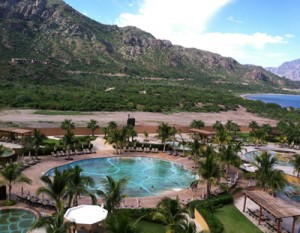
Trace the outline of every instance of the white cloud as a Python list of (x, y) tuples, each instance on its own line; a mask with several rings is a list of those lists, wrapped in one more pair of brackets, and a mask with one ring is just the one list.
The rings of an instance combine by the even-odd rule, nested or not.
[(229, 21), (235, 23), (239, 23), (239, 24), (243, 23), (243, 21), (236, 19), (232, 16), (230, 16), (226, 19)]
[[(232, 2), (233, 0), (153, 0), (143, 0), (140, 6), (138, 14), (123, 13), (119, 17), (116, 23), (120, 26), (135, 26), (153, 34), (156, 38), (163, 39), (169, 39), (174, 44), (182, 45), (186, 47), (192, 47), (213, 52), (218, 53), (224, 56), (230, 56), (242, 63), (248, 63), (265, 65), (266, 63), (257, 63), (257, 57), (258, 53), (262, 62), (263, 58), (268, 59), (266, 54), (264, 57), (263, 49), (268, 45), (288, 43), (284, 40), (290, 38), (294, 35), (275, 36), (264, 33), (258, 32), (250, 34), (240, 33), (232, 33), (210, 32), (207, 28), (211, 19), (225, 6)], [(227, 20), (237, 23), (242, 23), (242, 21), (238, 20), (231, 16)]]
[(292, 34), (285, 34), (285, 37), (288, 38), (293, 38), (296, 37)]

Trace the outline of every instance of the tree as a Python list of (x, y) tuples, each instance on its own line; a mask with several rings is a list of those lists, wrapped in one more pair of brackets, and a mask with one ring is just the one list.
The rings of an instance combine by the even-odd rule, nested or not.
[(106, 207), (109, 213), (113, 213), (117, 205), (121, 204), (122, 199), (126, 197), (124, 193), (127, 185), (127, 179), (123, 178), (117, 181), (115, 180), (110, 176), (106, 176), (106, 178), (103, 182), (104, 186), (104, 190), (98, 190), (97, 193), (98, 194), (104, 197), (104, 198), (106, 202)]
[(149, 214), (151, 215), (153, 220), (157, 220), (161, 222), (165, 225), (167, 225), (167, 232), (176, 232), (173, 230), (178, 229), (178, 226), (179, 222), (188, 220), (187, 215), (188, 217), (188, 212), (184, 209), (181, 206), (178, 198), (176, 199), (172, 199), (169, 197), (164, 197), (158, 204), (155, 211)]
[(172, 136), (175, 134), (176, 134), (176, 129), (175, 127), (171, 127), (168, 123), (161, 123), (158, 128), (157, 131), (158, 135), (156, 137), (161, 140), (161, 141), (164, 145), (163, 150), (164, 153), (165, 151), (166, 143), (170, 138)]
[(137, 135), (137, 133), (132, 125), (127, 125), (125, 126), (124, 127), (126, 131), (125, 134), (126, 132), (126, 137), (128, 138), (128, 142), (130, 138), (132, 143), (134, 141), (134, 137), (138, 136)]
[(255, 175), (261, 187), (265, 190), (269, 187), (274, 195), (275, 191), (283, 189), (287, 183), (287, 181), (282, 171), (280, 171), (274, 168), (277, 163), (278, 162), (276, 158), (271, 156), (265, 150), (260, 156), (256, 156), (254, 165), (258, 168), (255, 173)]
[(212, 184), (217, 184), (219, 179), (221, 178), (222, 174), (220, 167), (216, 160), (216, 153), (212, 147), (208, 146), (206, 151), (204, 153), (205, 158), (199, 162), (199, 168), (198, 173), (202, 180), (203, 179), (206, 183), (207, 193), (207, 197), (210, 198), (211, 194), (211, 188)]
[(118, 129), (117, 128), (118, 126), (116, 122), (114, 121), (109, 121), (108, 124), (107, 128), (110, 130)]
[(220, 146), (226, 144), (227, 144), (232, 141), (232, 137), (231, 136), (227, 131), (225, 128), (220, 128), (217, 132), (214, 139), (212, 140)]
[(193, 139), (195, 140), (190, 144), (191, 148), (191, 151), (195, 165), (195, 167), (196, 167), (200, 154), (200, 147), (201, 145), (197, 139)]
[(294, 173), (296, 173), (298, 178), (300, 177), (300, 155), (298, 154), (297, 154), (292, 161), (292, 163), (294, 167)]
[(69, 171), (65, 170), (61, 172), (56, 169), (54, 172), (54, 177), (47, 176), (43, 175), (40, 179), (46, 184), (46, 187), (39, 187), (37, 190), (37, 195), (44, 194), (45, 194), (49, 197), (55, 201), (57, 211), (61, 211), (63, 209), (64, 205), (64, 200), (69, 192), (68, 185), (69, 180), (68, 179), (68, 172)]
[(250, 132), (250, 136), (251, 136), (253, 141), (255, 144), (256, 148), (258, 148), (260, 144), (264, 143), (265, 141), (266, 143), (266, 139), (268, 135), (266, 131), (262, 128), (259, 128), (255, 130)]
[(205, 124), (202, 120), (193, 120), (190, 125), (190, 128), (194, 128), (199, 129), (204, 128)]
[(31, 184), (31, 179), (21, 173), (21, 167), (19, 164), (11, 162), (3, 167), (0, 171), (0, 174), (2, 178), (0, 181), (0, 185), (7, 185), (8, 187), (8, 200), (12, 199), (11, 198), (11, 195), (12, 185), (16, 183), (24, 183)]
[(34, 129), (32, 138), (33, 142), (32, 142), (34, 150), (35, 150), (35, 159), (38, 160), (38, 151), (39, 147), (43, 144), (43, 142), (46, 137), (45, 135), (40, 132), (40, 130), (36, 129)]
[(74, 142), (74, 133), (71, 131), (66, 131), (66, 132), (62, 139), (62, 140), (63, 141), (66, 151), (67, 149), (68, 159), (70, 159), (70, 147)]
[(251, 127), (251, 131), (254, 131), (259, 128), (259, 127), (256, 121), (251, 121), (248, 126), (249, 126), (250, 129)]
[(226, 146), (224, 145), (219, 148), (219, 151), (220, 161), (226, 165), (226, 175), (228, 175), (229, 171), (229, 166), (232, 165), (236, 167), (238, 167), (242, 164), (242, 160), (241, 159), (238, 155), (238, 152), (235, 146), (236, 145), (230, 144)]
[(231, 133), (234, 138), (236, 137), (237, 132), (241, 131), (240, 130), (240, 129), (239, 125), (231, 120), (228, 120), (226, 124), (225, 125), (226, 130)]
[(135, 228), (136, 223), (132, 223), (132, 222), (128, 215), (127, 215), (123, 213), (117, 213), (110, 215), (107, 219), (105, 223), (107, 232), (112, 233), (135, 233), (140, 232)]
[(70, 119), (66, 119), (61, 123), (61, 127), (60, 125), (61, 129), (62, 129), (69, 132), (73, 132), (74, 128), (75, 130), (75, 125), (73, 121)]
[(31, 228), (31, 230), (39, 229), (44, 227), (45, 228), (47, 233), (66, 233), (70, 227), (75, 226), (75, 223), (66, 221), (64, 221), (64, 211), (54, 212), (51, 216), (45, 216), (37, 219), (34, 223)]
[(87, 124), (87, 128), (91, 130), (93, 138), (94, 136), (94, 134), (97, 129), (99, 129), (100, 126), (98, 125), (98, 121), (97, 121), (93, 119), (91, 119)]
[(68, 177), (67, 175), (68, 182), (68, 186), (69, 192), (68, 190), (69, 202), (69, 206), (71, 206), (71, 202), (73, 202), (73, 206), (77, 206), (78, 204), (78, 196), (81, 194), (87, 194), (91, 197), (92, 201), (92, 203), (96, 203), (96, 199), (95, 195), (91, 193), (88, 189), (89, 186), (94, 186), (94, 180), (89, 176), (84, 176), (82, 173), (82, 168), (77, 165), (76, 166), (68, 169)]
[[(119, 152), (121, 153), (121, 142), (123, 138), (122, 132), (116, 128), (111, 130), (108, 133), (106, 138), (106, 142), (105, 143), (107, 142), (115, 147), (116, 152), (114, 153), (118, 154)], [(118, 150), (120, 149), (120, 151)]]
[(144, 137), (145, 137), (144, 141), (147, 142), (148, 142), (148, 139), (149, 135), (147, 131), (144, 131)]
[(217, 131), (223, 130), (224, 128), (224, 126), (221, 121), (216, 121), (213, 125), (213, 129)]

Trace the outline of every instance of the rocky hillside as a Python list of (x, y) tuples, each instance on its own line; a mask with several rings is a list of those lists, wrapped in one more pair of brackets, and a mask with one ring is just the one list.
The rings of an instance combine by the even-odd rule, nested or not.
[(278, 67), (270, 67), (264, 68), (267, 70), (273, 73), (282, 77), (285, 77), (294, 81), (300, 81), (300, 59), (296, 59), (296, 60), (291, 61), (283, 63), (283, 64)]
[(0, 67), (8, 72), (2, 71), (1, 78), (9, 78), (12, 74), (8, 70), (12, 64), (38, 64), (48, 65), (48, 74), (55, 67), (55, 73), (58, 69), (62, 72), (89, 73), (98, 74), (116, 73), (126, 75), (175, 79), (206, 79), (213, 83), (239, 83), (243, 85), (260, 84), (272, 85), (280, 87), (288, 84), (287, 80), (278, 77), (260, 67), (252, 66), (243, 66), (233, 59), (220, 56), (220, 55), (196, 49), (190, 49), (174, 45), (170, 41), (156, 39), (150, 34), (134, 27), (126, 27), (122, 28), (111, 25), (104, 25), (88, 18), (76, 11), (61, 0), (1, 0), (0, 5), (0, 53)]

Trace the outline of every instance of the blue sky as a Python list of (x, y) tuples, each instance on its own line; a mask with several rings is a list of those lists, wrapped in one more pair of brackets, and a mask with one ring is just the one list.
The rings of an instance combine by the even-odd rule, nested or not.
[(264, 66), (279, 66), (284, 62), (300, 58), (300, 18), (299, 14), (300, 10), (300, 0), (66, 0), (64, 1), (80, 12), (97, 21), (106, 24), (115, 24), (119, 26), (135, 26), (145, 31), (149, 32), (158, 39), (168, 39), (174, 44), (182, 45), (186, 47), (193, 47), (217, 53), (225, 56), (232, 57), (242, 64), (252, 64)]

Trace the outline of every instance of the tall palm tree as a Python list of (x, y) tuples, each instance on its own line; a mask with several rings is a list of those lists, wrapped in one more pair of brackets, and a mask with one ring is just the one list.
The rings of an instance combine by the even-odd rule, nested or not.
[(300, 154), (296, 155), (292, 161), (292, 163), (294, 167), (294, 173), (296, 173), (298, 178), (300, 177), (300, 155), (298, 155)]
[(191, 151), (195, 165), (196, 168), (196, 164), (197, 165), (200, 154), (200, 149), (201, 145), (197, 139), (193, 139), (195, 140), (190, 144), (191, 148)]
[(12, 199), (11, 198), (11, 195), (12, 185), (18, 183), (24, 183), (31, 184), (31, 179), (21, 173), (21, 167), (19, 164), (15, 163), (10, 163), (6, 165), (0, 170), (1, 181), (0, 179), (0, 185), (7, 185), (8, 187), (8, 200)]
[(217, 131), (223, 130), (224, 128), (224, 126), (221, 121), (216, 121), (213, 125), (213, 129)]
[(124, 193), (127, 185), (127, 179), (123, 178), (119, 180), (115, 180), (110, 176), (106, 176), (106, 179), (103, 180), (104, 188), (104, 190), (98, 190), (97, 193), (98, 194), (104, 197), (104, 198), (106, 202), (106, 207), (109, 213), (113, 213), (116, 207), (117, 206), (121, 203), (122, 199), (126, 197)]
[(178, 226), (179, 222), (188, 220), (188, 212), (184, 209), (181, 206), (178, 198), (176, 199), (172, 199), (169, 197), (164, 197), (158, 204), (155, 211), (151, 213), (150, 214), (153, 220), (157, 220), (161, 222), (166, 225), (167, 225), (167, 232), (176, 232), (173, 230), (178, 229)]
[(255, 130), (250, 132), (250, 136), (251, 136), (253, 141), (255, 144), (256, 148), (258, 148), (261, 143), (265, 143), (266, 141), (266, 139), (268, 135), (266, 131), (262, 128), (259, 128)]
[(68, 191), (69, 201), (69, 206), (71, 206), (71, 202), (73, 202), (73, 206), (77, 206), (78, 204), (78, 196), (81, 194), (87, 194), (91, 197), (92, 201), (92, 203), (96, 203), (96, 199), (95, 195), (91, 193), (88, 189), (88, 187), (94, 186), (94, 180), (89, 176), (84, 176), (82, 173), (83, 170), (80, 166), (76, 165), (77, 166), (68, 169), (68, 178), (67, 176), (68, 181), (68, 185), (69, 193)]
[(114, 121), (109, 121), (108, 124), (107, 128), (110, 130), (113, 130), (117, 128), (118, 126), (116, 122)]
[(126, 134), (128, 138), (129, 139), (131, 140), (132, 143), (134, 141), (134, 137), (138, 136), (137, 135), (137, 132), (135, 131), (134, 126), (130, 125), (126, 125), (125, 127), (126, 131)]
[(95, 132), (98, 128), (99, 129), (100, 126), (98, 125), (98, 121), (97, 121), (93, 119), (91, 119), (87, 124), (87, 128), (91, 130), (92, 134), (93, 138), (94, 136)]
[(199, 129), (204, 128), (205, 124), (202, 120), (193, 120), (190, 125), (191, 128), (195, 128)]
[(122, 136), (121, 131), (116, 128), (117, 129), (110, 130), (107, 135), (106, 140), (105, 144), (106, 143), (108, 143), (114, 146), (116, 151), (115, 153), (118, 154), (119, 152), (119, 148), (120, 150), (120, 154), (121, 152), (121, 145), (120, 145), (122, 140)]
[(219, 148), (219, 151), (220, 161), (226, 165), (226, 174), (227, 176), (229, 172), (229, 168), (231, 164), (232, 165), (236, 167), (238, 167), (242, 164), (242, 160), (241, 159), (238, 155), (238, 151), (236, 149), (234, 145), (230, 144), (226, 146), (224, 145)]
[(205, 158), (199, 162), (199, 168), (198, 173), (201, 179), (205, 181), (206, 182), (207, 196), (209, 199), (211, 195), (211, 187), (213, 184), (217, 184), (219, 179), (221, 178), (222, 174), (220, 167), (216, 160), (216, 153), (212, 147), (208, 146), (206, 151), (204, 152)]
[(176, 134), (176, 129), (175, 127), (171, 127), (168, 123), (161, 123), (158, 128), (157, 131), (158, 135), (156, 137), (161, 140), (161, 141), (164, 145), (163, 150), (164, 153), (165, 151), (166, 143), (170, 138), (172, 136), (175, 134)]
[(239, 133), (240, 129), (239, 125), (231, 120), (228, 120), (226, 124), (225, 125), (226, 130), (230, 133), (232, 134), (233, 138), (235, 138), (238, 131)]
[(223, 146), (222, 145), (230, 143), (232, 141), (232, 137), (225, 128), (222, 128), (218, 130), (213, 141), (219, 145), (219, 146)]
[(45, 194), (49, 197), (55, 201), (57, 211), (61, 211), (63, 209), (64, 205), (64, 200), (69, 192), (68, 181), (69, 183), (68, 176), (68, 172), (69, 171), (65, 170), (61, 172), (56, 169), (54, 172), (54, 176), (52, 177), (43, 175), (40, 179), (46, 184), (46, 187), (39, 187), (37, 190), (37, 195), (44, 194)]
[(255, 175), (260, 184), (263, 189), (265, 191), (268, 187), (272, 189), (273, 194), (276, 190), (280, 189), (279, 190), (283, 188), (287, 183), (285, 176), (275, 168), (275, 166), (278, 162), (276, 158), (271, 156), (266, 151), (261, 154), (261, 155), (256, 157), (254, 165), (258, 168), (255, 173)]
[(62, 140), (64, 144), (66, 151), (67, 149), (68, 159), (70, 159), (70, 147), (74, 142), (74, 133), (71, 131), (66, 131), (66, 132), (63, 137)]
[(34, 129), (32, 138), (33, 142), (33, 146), (35, 153), (35, 159), (38, 160), (38, 151), (39, 147), (43, 144), (43, 142), (46, 137), (45, 135), (40, 132), (40, 130), (36, 129)]
[(248, 126), (249, 126), (250, 129), (251, 127), (251, 131), (254, 131), (258, 129), (259, 127), (258, 123), (255, 121), (251, 121)]
[(45, 228), (47, 233), (66, 233), (71, 228), (69, 227), (75, 226), (75, 223), (67, 221), (64, 221), (64, 211), (54, 212), (51, 216), (45, 216), (37, 219), (34, 223), (31, 228), (31, 230), (33, 230), (41, 228)]
[(268, 185), (268, 186), (271, 190), (271, 193), (274, 197), (276, 192), (277, 191), (282, 191), (288, 183), (287, 179), (286, 179), (283, 171), (281, 170), (276, 169), (272, 170), (269, 178)]
[(61, 127), (60, 125), (61, 129), (62, 129), (66, 131), (73, 132), (74, 128), (75, 130), (75, 125), (73, 121), (70, 119), (66, 119), (61, 123)]

